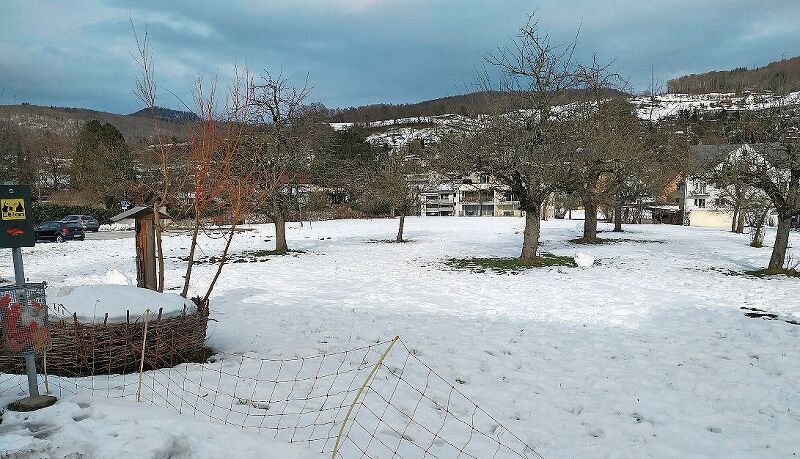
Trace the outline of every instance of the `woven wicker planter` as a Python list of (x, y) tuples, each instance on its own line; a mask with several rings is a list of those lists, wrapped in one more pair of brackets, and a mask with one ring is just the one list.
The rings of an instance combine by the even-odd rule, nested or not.
[[(129, 317), (124, 323), (81, 324), (74, 315), (72, 320), (51, 321), (49, 325), (52, 347), (47, 353), (46, 370), (48, 374), (63, 376), (88, 376), (102, 374), (124, 374), (138, 371), (141, 356), (144, 325), (142, 317)], [(207, 307), (198, 307), (196, 311), (169, 318), (162, 318), (162, 310), (151, 316), (148, 325), (144, 364), (145, 369), (163, 368), (202, 359), (209, 313)], [(25, 373), (23, 360), (20, 355), (2, 354), (0, 358), (0, 372), (21, 374)], [(37, 368), (40, 373), (44, 372), (43, 354), (37, 354)]]

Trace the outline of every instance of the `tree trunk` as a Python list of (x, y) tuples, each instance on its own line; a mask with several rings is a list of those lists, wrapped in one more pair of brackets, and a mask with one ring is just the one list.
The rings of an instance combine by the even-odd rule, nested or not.
[(203, 305), (207, 305), (211, 294), (219, 278), (223, 268), (227, 261), (227, 258), (232, 240), (235, 234), (237, 225), (235, 219), (231, 225), (230, 231), (227, 236), (225, 247), (218, 262), (217, 269), (213, 278), (209, 285), (207, 290), (203, 298), (202, 303)]
[(744, 222), (744, 213), (743, 204), (745, 197), (745, 187), (736, 185), (735, 188), (736, 201), (735, 203), (733, 219), (732, 226), (732, 232), (740, 234), (743, 232)]
[(399, 218), (399, 226), (398, 231), (396, 237), (396, 242), (402, 242), (403, 240), (403, 235), (405, 218), (405, 214), (403, 213), (402, 212)]
[(545, 199), (546, 200), (542, 203), (541, 210), (541, 220), (546, 222), (547, 218), (547, 206), (548, 208), (549, 197)]
[(594, 201), (583, 199), (583, 205), (585, 210), (585, 214), (583, 234), (583, 239), (586, 241), (594, 241), (597, 237), (597, 205)]
[(154, 228), (153, 226), (156, 248), (156, 257), (157, 264), (156, 268), (157, 272), (157, 282), (156, 291), (163, 293), (165, 280), (165, 270), (161, 221), (158, 204), (154, 203), (153, 207), (154, 211)]
[(272, 216), (273, 221), (275, 225), (276, 239), (276, 246), (275, 251), (280, 253), (284, 253), (288, 251), (288, 245), (286, 239), (286, 220), (282, 212), (278, 211)]
[(181, 295), (182, 297), (187, 298), (190, 281), (193, 269), (195, 252), (197, 246), (197, 242), (200, 226), (200, 209), (196, 204), (194, 209), (195, 213), (195, 216), (193, 224), (192, 238), (191, 239), (186, 271), (184, 277), (184, 283)]
[(157, 255), (157, 291), (163, 294), (165, 279), (165, 270), (163, 246), (162, 234), (161, 219), (156, 219), (154, 223), (155, 227), (154, 226)]
[(766, 218), (770, 208), (766, 208), (759, 214), (759, 218), (754, 223), (754, 225), (751, 229), (753, 235), (750, 246), (754, 247), (759, 248), (763, 247), (764, 229), (764, 222)]
[(614, 227), (613, 232), (623, 232), (622, 228), (623, 212), (622, 205), (616, 202), (614, 209)]
[(775, 242), (769, 264), (767, 269), (774, 270), (779, 270), (783, 269), (788, 245), (789, 235), (791, 227), (791, 215), (779, 214), (779, 218)]
[(745, 220), (745, 213), (743, 210), (739, 210), (737, 217), (736, 223), (736, 227), (735, 231), (737, 234), (741, 234), (744, 232)]
[(539, 212), (540, 208), (540, 204), (535, 204), (530, 206), (530, 208), (526, 210), (525, 223), (525, 227), (523, 235), (523, 246), (521, 256), (522, 259), (529, 260), (534, 260), (537, 256), (537, 252), (540, 235), (540, 217)]
[(643, 214), (643, 204), (640, 199), (637, 206), (637, 213), (638, 211), (636, 218), (637, 224), (642, 224)]

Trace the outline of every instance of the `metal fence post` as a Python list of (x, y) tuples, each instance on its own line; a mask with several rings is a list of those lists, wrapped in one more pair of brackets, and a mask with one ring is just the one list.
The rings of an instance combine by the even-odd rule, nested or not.
[[(23, 354), (28, 382), (29, 392), (29, 397), (35, 397), (39, 396), (35, 355), (34, 351), (28, 351)], [(15, 247), (11, 249), (15, 276), (15, 282), (18, 287), (24, 290), (26, 281), (24, 271), (22, 252), (20, 247)]]

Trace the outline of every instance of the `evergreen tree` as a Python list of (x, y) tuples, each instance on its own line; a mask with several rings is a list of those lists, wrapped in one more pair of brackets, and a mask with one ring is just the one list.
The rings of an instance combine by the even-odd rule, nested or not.
[(135, 179), (135, 170), (131, 152), (122, 134), (116, 127), (109, 123), (101, 123), (95, 119), (83, 125), (78, 135), (77, 145), (72, 160), (72, 184), (75, 189), (85, 194), (87, 198), (97, 202), (104, 202), (107, 206), (112, 205), (120, 198), (125, 197), (131, 184)]

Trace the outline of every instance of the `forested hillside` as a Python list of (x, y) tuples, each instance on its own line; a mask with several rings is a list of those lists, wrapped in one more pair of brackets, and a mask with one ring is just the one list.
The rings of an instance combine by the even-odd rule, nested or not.
[[(493, 91), (482, 91), (452, 96), (410, 104), (379, 104), (331, 110), (330, 121), (335, 122), (346, 122), (361, 123), (373, 121), (451, 114), (467, 116), (497, 112), (502, 113), (524, 108), (529, 108), (530, 104), (524, 93), (513, 93)], [(560, 103), (567, 103), (576, 100), (580, 97), (580, 91), (571, 91), (563, 93), (560, 99)], [(614, 90), (608, 90), (609, 96), (622, 96), (627, 94)]]
[(734, 92), (739, 93), (746, 90), (762, 91), (787, 92), (800, 90), (800, 56), (773, 62), (763, 67), (748, 69), (744, 67), (722, 71), (714, 71), (698, 74), (692, 74), (669, 80), (667, 86), (669, 93), (684, 93), (693, 94), (717, 92)]
[[(50, 107), (24, 104), (20, 105), (0, 105), (0, 121), (6, 121), (27, 131), (38, 132), (47, 131), (60, 136), (67, 136), (74, 135), (84, 123), (94, 120), (114, 125), (123, 135), (129, 143), (151, 142), (155, 140), (156, 131), (152, 120), (138, 113), (131, 115), (123, 115), (80, 108)], [(185, 139), (185, 127), (183, 123), (172, 118), (160, 117), (162, 121), (159, 125), (162, 137), (181, 139)]]

